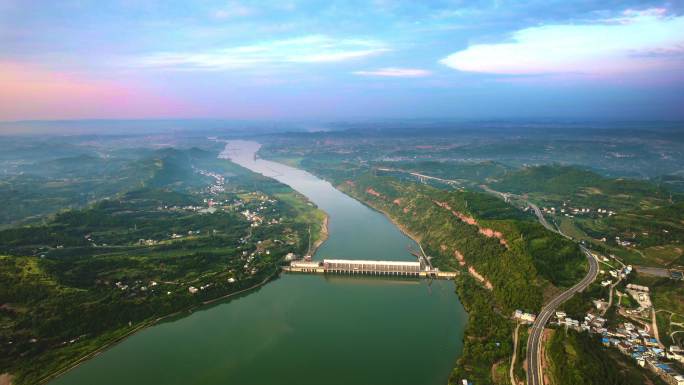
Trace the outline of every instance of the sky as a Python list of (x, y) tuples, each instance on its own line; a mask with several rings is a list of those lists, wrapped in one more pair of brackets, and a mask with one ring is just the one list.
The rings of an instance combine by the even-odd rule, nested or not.
[(684, 1), (555, 0), (335, 1), (261, 1), (51, 0), (0, 0), (0, 120), (204, 118), (267, 120), (389, 118), (546, 118), (644, 120), (684, 120)]

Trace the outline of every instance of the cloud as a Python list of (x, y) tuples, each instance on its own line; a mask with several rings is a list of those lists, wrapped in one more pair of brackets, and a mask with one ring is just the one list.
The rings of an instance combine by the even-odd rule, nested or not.
[(250, 16), (256, 13), (255, 9), (247, 6), (235, 1), (230, 1), (226, 7), (219, 9), (214, 12), (213, 16), (218, 19), (228, 19), (233, 18)]
[(93, 79), (86, 76), (56, 71), (21, 62), (9, 62), (0, 59), (0, 83), (3, 87), (0, 91), (0, 120), (37, 119), (66, 119), (100, 117), (116, 117), (121, 118), (165, 116), (178, 111), (188, 110), (187, 106), (169, 96), (151, 92), (138, 84), (133, 85), (117, 82)]
[(247, 69), (265, 65), (277, 65), (297, 63), (321, 63), (346, 61), (380, 54), (390, 50), (379, 41), (358, 39), (336, 39), (323, 35), (311, 35), (297, 38), (261, 42), (251, 45), (238, 46), (191, 52), (165, 52), (151, 54), (137, 61), (138, 65), (145, 67), (157, 67), (181, 69), (204, 70)]
[(635, 10), (630, 9), (623, 12), (620, 16), (590, 24), (549, 25), (522, 29), (513, 33), (508, 42), (493, 44), (474, 44), (439, 61), (455, 70), (484, 73), (516, 75), (573, 73), (582, 74), (615, 74), (681, 67), (681, 61), (673, 60), (678, 55), (652, 55), (659, 52), (684, 52), (684, 16), (667, 16), (665, 10), (659, 9)]
[(426, 70), (421, 69), (409, 68), (386, 67), (375, 70), (370, 70), (356, 71), (352, 73), (360, 76), (391, 77), (423, 77), (431, 75), (431, 72)]

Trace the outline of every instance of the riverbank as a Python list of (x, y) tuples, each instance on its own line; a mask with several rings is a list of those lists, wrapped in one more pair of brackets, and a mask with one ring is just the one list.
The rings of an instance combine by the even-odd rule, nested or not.
[[(272, 261), (271, 266), (265, 266), (263, 273), (268, 275), (262, 280), (248, 287), (221, 295), (183, 308), (174, 312), (151, 319), (139, 321), (133, 329), (125, 327), (109, 331), (90, 341), (82, 348), (81, 355), (74, 355), (74, 359), (59, 363), (60, 367), (39, 379), (36, 383), (45, 384), (66, 373), (78, 367), (101, 353), (114, 347), (143, 330), (147, 328), (176, 317), (188, 314), (207, 306), (221, 302), (258, 289), (278, 276), (281, 270), (282, 259)], [(313, 212), (314, 214), (307, 216), (297, 217), (298, 220), (310, 222), (309, 235), (309, 244), (307, 249), (300, 248), (299, 252), (315, 253), (328, 237), (328, 214), (319, 209), (313, 210), (310, 206), (316, 205), (303, 195), (296, 192), (280, 195), (287, 195), (287, 199), (279, 195), (284, 201), (289, 202), (295, 207), (299, 207), (300, 211)], [(305, 232), (300, 235), (305, 236)]]
[[(76, 368), (105, 351), (112, 348), (141, 331), (159, 323), (184, 314), (185, 313), (191, 313), (196, 310), (200, 310), (204, 307), (254, 290), (261, 287), (275, 278), (281, 270), (279, 268), (260, 282), (250, 287), (205, 301), (199, 304), (144, 322), (122, 335), (116, 337), (75, 361), (69, 366), (52, 373), (39, 380), (36, 384), (46, 384), (50, 381)], [(12, 385), (11, 380), (11, 376), (7, 375), (10, 382), (0, 384), (1, 385)]]
[[(449, 283), (417, 281), (410, 285), (392, 280), (294, 275), (284, 275), (261, 288), (227, 304), (221, 303), (187, 317), (178, 317), (138, 334), (57, 380), (52, 385), (66, 385), (160, 383), (179, 385), (190, 383), (259, 385), (265, 383), (276, 385), (299, 383), (303, 385), (365, 383), (381, 385), (443, 385), (460, 350), (464, 313)], [(277, 177), (280, 182), (294, 187), (321, 210), (293, 229), (302, 235), (297, 243), (297, 254), (315, 253), (316, 258), (338, 258), (415, 260), (405, 245), (417, 250), (417, 245), (382, 215), (313, 176), (302, 171), (258, 161), (248, 152), (239, 153), (239, 145), (233, 144), (233, 153), (242, 156), (243, 167)], [(355, 370), (328, 366), (332, 362), (345, 362)], [(297, 368), (302, 361), (308, 362), (305, 377)], [(430, 328), (416, 332), (422, 322), (429, 324)], [(358, 319), (364, 319), (364, 327), (358, 330)], [(398, 340), (397, 331), (408, 332)], [(270, 370), (263, 371), (264, 362), (268, 363)], [(279, 238), (283, 243), (291, 239)]]
[(341, 191), (358, 201), (368, 208), (377, 212), (381, 214), (395, 226), (403, 234), (415, 242), (419, 247), (421, 252), (426, 259), (427, 257), (421, 244), (422, 238), (415, 234), (411, 232), (402, 224), (394, 217), (384, 210), (380, 208), (372, 206), (369, 202), (362, 200), (361, 197), (354, 195), (352, 191), (346, 190), (337, 186), (336, 188)]
[(329, 235), (329, 231), (328, 227), (329, 223), (329, 217), (327, 213), (323, 213), (325, 214), (323, 221), (322, 221), (318, 239), (316, 240), (310, 248), (309, 253), (311, 256), (315, 255), (317, 251), (323, 244), (327, 240)]

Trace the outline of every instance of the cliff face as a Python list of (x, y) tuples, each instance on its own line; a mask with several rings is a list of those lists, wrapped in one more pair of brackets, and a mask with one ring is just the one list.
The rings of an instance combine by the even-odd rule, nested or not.
[(422, 239), (421, 243), (432, 259), (433, 265), (443, 270), (460, 270), (468, 273), (485, 288), (493, 292), (499, 306), (507, 312), (520, 308), (532, 311), (539, 309), (542, 302), (542, 287), (574, 281), (577, 274), (581, 275), (583, 258), (574, 244), (568, 243), (540, 226), (533, 217), (528, 216), (499, 199), (488, 194), (454, 190), (440, 190), (424, 185), (414, 184), (392, 178), (363, 175), (338, 187), (344, 191), (387, 215), (416, 239)]
[[(513, 346), (505, 341), (510, 340), (513, 325), (506, 315), (519, 308), (535, 312), (542, 306), (543, 288), (552, 284), (555, 278), (550, 272), (557, 272), (572, 279), (573, 270), (567, 268), (576, 262), (575, 256), (583, 261), (581, 254), (574, 255), (573, 244), (566, 244), (554, 234), (546, 230), (532, 218), (526, 218), (519, 210), (488, 194), (450, 190), (439, 190), (428, 186), (402, 182), (395, 179), (365, 175), (339, 185), (341, 190), (385, 214), (406, 233), (419, 240), (424, 250), (431, 258), (434, 266), (446, 271), (462, 271), (455, 281), (457, 293), (469, 316), (464, 343), (464, 353), (458, 361), (449, 382), (458, 384), (461, 378), (470, 378), (482, 383), (492, 383), (492, 367), (508, 358)], [(563, 259), (556, 261), (548, 259), (562, 249), (567, 251)], [(504, 341), (494, 346), (490, 341)], [(555, 253), (548, 252), (551, 247)]]
[(489, 228), (484, 227), (480, 225), (476, 219), (471, 216), (462, 213), (451, 208), (448, 203), (434, 200), (433, 201), (436, 205), (450, 211), (451, 213), (465, 223), (471, 225), (476, 226), (478, 229), (480, 234), (485, 235), (486, 237), (499, 239), (500, 243), (508, 249), (508, 244), (502, 233)]

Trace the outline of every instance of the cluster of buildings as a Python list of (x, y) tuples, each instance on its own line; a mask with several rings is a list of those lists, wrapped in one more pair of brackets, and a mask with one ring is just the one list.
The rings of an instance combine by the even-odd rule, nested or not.
[[(252, 275), (256, 273), (257, 269), (254, 267), (250, 267), (254, 260), (257, 256), (257, 252), (252, 252), (248, 254), (248, 252), (247, 251), (243, 251), (243, 255), (246, 256), (245, 263), (243, 266), (244, 270)], [(266, 250), (265, 253), (270, 255), (270, 251)]]
[(542, 211), (547, 214), (553, 214), (551, 215), (560, 214), (569, 217), (573, 217), (576, 215), (595, 215), (599, 217), (608, 216), (612, 216), (616, 214), (615, 212), (607, 209), (600, 208), (596, 209), (586, 208), (576, 208), (568, 207), (564, 202), (563, 207), (557, 209), (554, 207), (543, 207)]
[(608, 272), (613, 278), (624, 279), (628, 276), (630, 275), (633, 270), (632, 265), (628, 265), (620, 269), (616, 269), (610, 270)]
[[(245, 262), (243, 266), (244, 271), (252, 275), (256, 274), (258, 270), (254, 265), (254, 261), (261, 255), (268, 255), (272, 254), (266, 245), (267, 243), (272, 245), (271, 243), (258, 240), (256, 249), (254, 251), (250, 252), (246, 250), (242, 250), (242, 258)], [(274, 240), (273, 243), (282, 243), (282, 241)], [(243, 240), (246, 242), (242, 237), (241, 241)], [(293, 255), (293, 253), (289, 253)]]
[(516, 309), (513, 315), (513, 318), (521, 322), (532, 323), (536, 320), (536, 315), (530, 313), (522, 312), (524, 311), (518, 309), (517, 311)]
[[(208, 284), (201, 285), (199, 288), (194, 286), (189, 286), (188, 288), (188, 292), (193, 295), (196, 294), (201, 291), (208, 289), (214, 285), (213, 283), (206, 283)], [(226, 280), (231, 284), (236, 282), (236, 278), (230, 277)], [(171, 294), (170, 290), (168, 293), (167, 291), (167, 295)], [(157, 284), (153, 282), (155, 285)]]
[(205, 290), (212, 286), (213, 284), (211, 283), (207, 283), (209, 284), (201, 285), (199, 289), (193, 286), (189, 286), (188, 289), (189, 293), (191, 294), (195, 294), (201, 290)]
[(628, 247), (636, 245), (636, 243), (632, 241), (622, 239), (618, 236), (615, 236), (615, 240), (616, 244), (617, 244), (624, 247)]
[(556, 319), (553, 323), (568, 328), (573, 329), (579, 332), (584, 331), (588, 331), (594, 333), (605, 333), (608, 331), (605, 327), (606, 319), (594, 315), (590, 313), (586, 315), (582, 323), (578, 320), (568, 317), (566, 313), (562, 311), (556, 311), (555, 315)]
[[(671, 346), (669, 352), (665, 350), (659, 342), (646, 327), (639, 327), (630, 322), (623, 322), (616, 328), (605, 328), (606, 319), (588, 313), (583, 323), (577, 327), (574, 320), (569, 324), (579, 331), (585, 331), (602, 336), (602, 342), (605, 346), (616, 348), (622, 353), (636, 361), (638, 365), (649, 369), (659, 376), (666, 382), (673, 385), (684, 385), (684, 377), (663, 360), (672, 360), (684, 363), (684, 352), (679, 346)], [(652, 306), (649, 294), (650, 289), (644, 285), (628, 284), (626, 288), (627, 293), (638, 302), (640, 308), (627, 310), (627, 314), (643, 316), (647, 315)], [(565, 317), (565, 313), (557, 312), (557, 317)], [(564, 318), (563, 324), (568, 325), (568, 318)], [(622, 273), (630, 267), (622, 268)]]
[(626, 292), (639, 303), (639, 308), (643, 310), (648, 309), (652, 307), (652, 303), (650, 299), (649, 291), (649, 287), (633, 284), (628, 284), (626, 287)]
[[(615, 327), (607, 327), (607, 319), (589, 312), (582, 321), (572, 318), (562, 311), (556, 311), (555, 320), (551, 323), (580, 332), (586, 332), (601, 336), (601, 340), (604, 346), (614, 348), (632, 359), (640, 366), (648, 369), (660, 377), (667, 383), (673, 385), (684, 385), (684, 377), (671, 362), (675, 361), (684, 364), (684, 348), (674, 345), (667, 350), (663, 346), (654, 336), (648, 326), (635, 326), (641, 322), (624, 322)], [(626, 285), (625, 290), (639, 305), (638, 309), (621, 310), (621, 314), (629, 318), (636, 317), (641, 317), (645, 319), (643, 325), (648, 325), (652, 307), (649, 287), (630, 283)], [(631, 264), (624, 267), (608, 271), (609, 275), (619, 281), (630, 275), (633, 270)], [(533, 323), (536, 317), (532, 314), (517, 309), (512, 317), (519, 321)], [(608, 307), (608, 303), (603, 300), (593, 300), (597, 309), (602, 310)], [(609, 278), (600, 282), (603, 287), (613, 285), (613, 281)], [(608, 260), (603, 256), (604, 261)]]
[[(281, 222), (282, 218), (273, 218), (269, 220), (264, 219), (267, 212), (274, 212), (277, 210), (273, 207), (269, 207), (267, 204), (263, 203), (256, 207), (252, 210), (248, 209), (243, 210), (241, 213), (247, 220), (251, 222), (251, 227), (257, 227), (264, 223), (269, 224), (277, 224)], [(269, 199), (264, 202), (274, 204), (277, 200)]]
[(247, 220), (251, 222), (251, 227), (258, 227), (263, 221), (263, 217), (259, 215), (255, 212), (253, 212), (247, 209), (247, 210), (242, 211), (241, 213)]
[(651, 337), (648, 332), (643, 329), (637, 329), (632, 323), (626, 322), (621, 327), (606, 333), (602, 339), (603, 345), (617, 348), (620, 352), (636, 361), (638, 365), (649, 369), (659, 376), (666, 382), (673, 385), (684, 385), (684, 377), (674, 369), (672, 365), (662, 360), (676, 360), (680, 362), (684, 362), (684, 357), (681, 350), (678, 346), (671, 346), (669, 352), (663, 349), (655, 338)]
[(240, 207), (244, 205), (243, 201), (239, 199), (229, 200), (230, 199), (219, 200), (211, 198), (204, 198), (203, 201), (204, 205), (187, 205), (183, 206), (175, 205), (170, 206), (166, 205), (156, 207), (158, 211), (181, 211), (203, 213), (213, 213), (219, 210), (223, 210)]
[(225, 192), (225, 180), (224, 176), (217, 173), (203, 170), (197, 170), (198, 173), (204, 176), (214, 178), (214, 183), (209, 186), (208, 191), (210, 194), (215, 195)]
[(625, 322), (614, 328), (606, 328), (606, 319), (589, 313), (585, 317), (582, 323), (567, 316), (565, 312), (557, 311), (555, 324), (573, 329), (579, 332), (584, 331), (602, 336), (602, 345), (615, 348), (625, 355), (635, 360), (638, 365), (649, 369), (658, 375), (669, 384), (676, 385), (684, 385), (684, 376), (680, 375), (672, 366), (662, 360), (674, 360), (684, 363), (684, 350), (677, 346), (672, 346), (669, 352), (663, 349), (657, 339), (653, 338), (646, 328), (640, 328), (629, 322)]
[[(154, 281), (150, 281), (146, 286), (141, 280), (137, 280), (130, 284), (130, 285), (121, 281), (114, 282), (114, 286), (118, 289), (122, 291), (131, 291), (130, 295), (134, 296), (136, 292), (144, 292), (148, 291), (148, 288), (152, 288), (158, 285), (158, 283)], [(151, 290), (154, 292), (154, 289)]]

